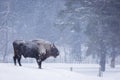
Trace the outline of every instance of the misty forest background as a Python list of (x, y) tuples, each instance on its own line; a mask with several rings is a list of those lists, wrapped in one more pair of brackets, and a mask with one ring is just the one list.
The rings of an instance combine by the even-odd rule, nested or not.
[[(55, 62), (76, 63), (97, 63), (101, 65), (104, 72), (105, 68), (104, 68), (106, 63), (110, 64), (114, 69), (115, 65), (116, 64), (120, 64), (120, 0), (0, 0), (0, 62), (13, 62), (13, 49), (12, 42), (17, 39), (23, 40), (44, 39), (56, 44), (60, 52), (60, 56), (55, 59), (50, 59), (45, 62)], [(30, 63), (33, 60), (29, 60)]]

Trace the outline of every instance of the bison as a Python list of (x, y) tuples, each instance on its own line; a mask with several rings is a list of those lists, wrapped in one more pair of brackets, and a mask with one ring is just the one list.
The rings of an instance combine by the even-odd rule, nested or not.
[(50, 43), (51, 42), (49, 42), (42, 40), (36, 40), (28, 41), (20, 40), (16, 40), (13, 42), (14, 54), (13, 58), (15, 66), (16, 64), (16, 59), (18, 62), (20, 67), (21, 65), (22, 67), (20, 60), (21, 62), (21, 56), (24, 56), (25, 58), (29, 57), (30, 58), (35, 58), (37, 62), (40, 69), (41, 69), (41, 65), (42, 61), (46, 60), (48, 57), (52, 56), (56, 58), (59, 54), (59, 52), (55, 45)]

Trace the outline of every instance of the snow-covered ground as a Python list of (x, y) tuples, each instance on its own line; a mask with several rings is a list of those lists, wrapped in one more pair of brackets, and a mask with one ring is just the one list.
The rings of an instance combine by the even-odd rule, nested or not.
[(0, 63), (0, 80), (119, 80), (120, 78), (120, 66), (117, 66), (116, 69), (112, 69), (107, 66), (106, 72), (103, 73), (103, 77), (99, 77), (97, 76), (98, 74), (98, 70), (99, 66), (96, 64), (68, 64), (52, 63), (43, 63), (43, 69), (39, 69), (37, 68), (37, 64), (35, 63), (36, 64), (30, 63), (26, 63), (26, 64), (24, 63), (22, 67), (12, 65), (14, 64), (12, 63)]

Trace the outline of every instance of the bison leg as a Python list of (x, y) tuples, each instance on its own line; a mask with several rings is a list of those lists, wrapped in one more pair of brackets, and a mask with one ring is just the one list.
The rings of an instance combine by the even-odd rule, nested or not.
[(42, 61), (38, 59), (37, 58), (37, 63), (39, 67), (39, 69), (41, 69)]
[(39, 62), (39, 67), (41, 70), (41, 66), (42, 62), (43, 61)]
[(20, 55), (17, 59), (20, 67), (21, 65), (22, 67), (21, 63), (21, 57)]
[(13, 56), (14, 63), (16, 66), (16, 58), (17, 60), (16, 56)]

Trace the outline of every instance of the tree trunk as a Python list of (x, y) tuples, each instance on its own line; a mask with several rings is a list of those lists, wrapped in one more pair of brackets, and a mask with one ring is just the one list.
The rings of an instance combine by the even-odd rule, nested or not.
[(111, 66), (110, 64), (111, 68), (115, 68), (115, 54), (113, 54), (112, 57), (111, 62)]
[(3, 57), (3, 62), (6, 62), (6, 59), (8, 47), (8, 32), (6, 32), (6, 40), (5, 47), (5, 51)]
[(105, 69), (106, 59), (106, 54), (104, 53), (102, 53), (100, 57), (100, 67), (101, 71), (103, 71), (104, 73)]
[(106, 60), (106, 53), (105, 44), (102, 40), (100, 43), (101, 50), (99, 51), (101, 52), (100, 57), (100, 68), (102, 72), (105, 72)]

